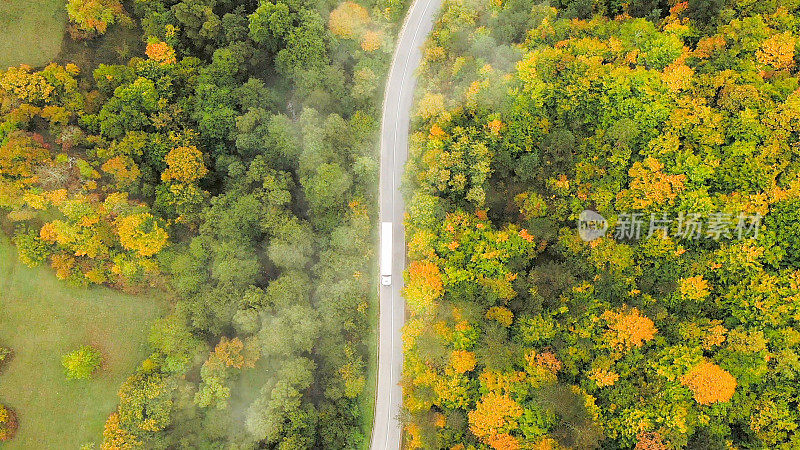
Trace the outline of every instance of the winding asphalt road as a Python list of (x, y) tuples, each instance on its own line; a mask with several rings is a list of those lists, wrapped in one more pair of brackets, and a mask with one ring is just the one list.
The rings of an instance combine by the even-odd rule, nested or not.
[(378, 381), (371, 444), (371, 450), (400, 449), (402, 435), (399, 418), (402, 402), (402, 391), (399, 383), (401, 376), (403, 359), (401, 329), (405, 322), (405, 303), (400, 293), (403, 283), (403, 271), (405, 267), (405, 242), (403, 222), (405, 207), (399, 187), (408, 153), (408, 141), (410, 122), (410, 115), (416, 83), (415, 72), (421, 61), (421, 48), (433, 26), (434, 19), (441, 5), (441, 0), (415, 0), (409, 11), (399, 37), (386, 87), (383, 110), (381, 138), (380, 222), (393, 222), (392, 286), (380, 286)]

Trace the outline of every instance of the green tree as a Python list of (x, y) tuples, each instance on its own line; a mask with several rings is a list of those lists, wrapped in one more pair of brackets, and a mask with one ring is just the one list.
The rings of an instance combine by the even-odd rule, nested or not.
[(312, 85), (318, 81), (323, 67), (329, 59), (326, 52), (324, 36), (325, 32), (324, 21), (317, 11), (303, 9), (298, 13), (299, 19), (299, 24), (291, 30), (286, 38), (286, 46), (277, 53), (275, 60), (277, 69), (283, 75), (289, 77), (298, 77), (305, 73), (309, 75), (298, 80), (306, 79), (306, 86)]
[(291, 31), (293, 24), (293, 18), (288, 5), (282, 2), (275, 3), (265, 0), (260, 3), (258, 8), (249, 17), (249, 35), (253, 41), (266, 47), (269, 51), (274, 52), (281, 48), (284, 41)]
[(153, 81), (149, 79), (140, 77), (130, 84), (123, 85), (115, 89), (114, 95), (103, 107), (99, 114), (100, 129), (102, 134), (110, 138), (119, 138), (129, 131), (147, 130), (152, 123), (150, 117), (159, 110), (159, 96)]
[(62, 364), (65, 370), (65, 374), (68, 379), (89, 379), (96, 370), (101, 366), (103, 359), (99, 351), (90, 346), (82, 346), (81, 348), (67, 354), (62, 357)]
[(172, 394), (174, 387), (173, 381), (143, 365), (143, 369), (131, 376), (124, 382), (119, 391), (119, 421), (124, 428), (137, 432), (155, 432), (163, 430), (172, 422), (170, 414), (173, 405)]

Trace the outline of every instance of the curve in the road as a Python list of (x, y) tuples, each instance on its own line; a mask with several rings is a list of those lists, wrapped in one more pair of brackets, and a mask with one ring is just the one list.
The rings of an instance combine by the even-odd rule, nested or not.
[(393, 249), (392, 262), (393, 284), (389, 286), (381, 286), (380, 295), (378, 358), (378, 381), (371, 444), (371, 450), (400, 449), (402, 432), (399, 418), (402, 402), (402, 391), (399, 385), (403, 362), (401, 330), (405, 322), (405, 303), (400, 293), (403, 285), (402, 273), (405, 267), (405, 245), (403, 221), (405, 209), (399, 187), (408, 152), (408, 140), (411, 110), (416, 82), (415, 74), (422, 57), (421, 48), (432, 28), (434, 20), (441, 5), (441, 0), (414, 0), (398, 38), (395, 52), (386, 86), (383, 109), (381, 139), (380, 212), (381, 222), (392, 222)]

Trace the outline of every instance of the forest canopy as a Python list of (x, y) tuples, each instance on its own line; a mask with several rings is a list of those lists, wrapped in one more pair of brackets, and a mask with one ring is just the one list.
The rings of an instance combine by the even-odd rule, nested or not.
[[(517, 0), (486, 3), (448, 0), (426, 47), (407, 178), (409, 190), (407, 298), (411, 316), (405, 328), (404, 405), (408, 413), (406, 435), (409, 448), (636, 448), (795, 448), (799, 447), (797, 397), (800, 292), (797, 231), (800, 200), (800, 99), (797, 46), (800, 11), (796, 2), (555, 2), (553, 6)], [(605, 219), (608, 230), (596, 239), (581, 239), (577, 222), (588, 212)], [(640, 217), (642, 233), (627, 233), (632, 217)]]

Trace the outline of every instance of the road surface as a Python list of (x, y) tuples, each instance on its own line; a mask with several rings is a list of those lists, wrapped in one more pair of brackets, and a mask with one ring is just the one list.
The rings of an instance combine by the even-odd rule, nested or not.
[(378, 379), (371, 445), (372, 450), (400, 449), (401, 431), (399, 417), (402, 401), (402, 392), (399, 384), (403, 363), (401, 329), (405, 322), (405, 304), (400, 293), (403, 283), (403, 271), (405, 267), (405, 245), (403, 221), (405, 207), (399, 187), (408, 152), (408, 140), (411, 109), (416, 82), (415, 73), (421, 61), (421, 49), (431, 29), (436, 15), (441, 5), (441, 0), (415, 0), (409, 11), (399, 37), (387, 83), (384, 101), (381, 136), (380, 222), (393, 222), (393, 256), (392, 261), (393, 285), (380, 287)]

